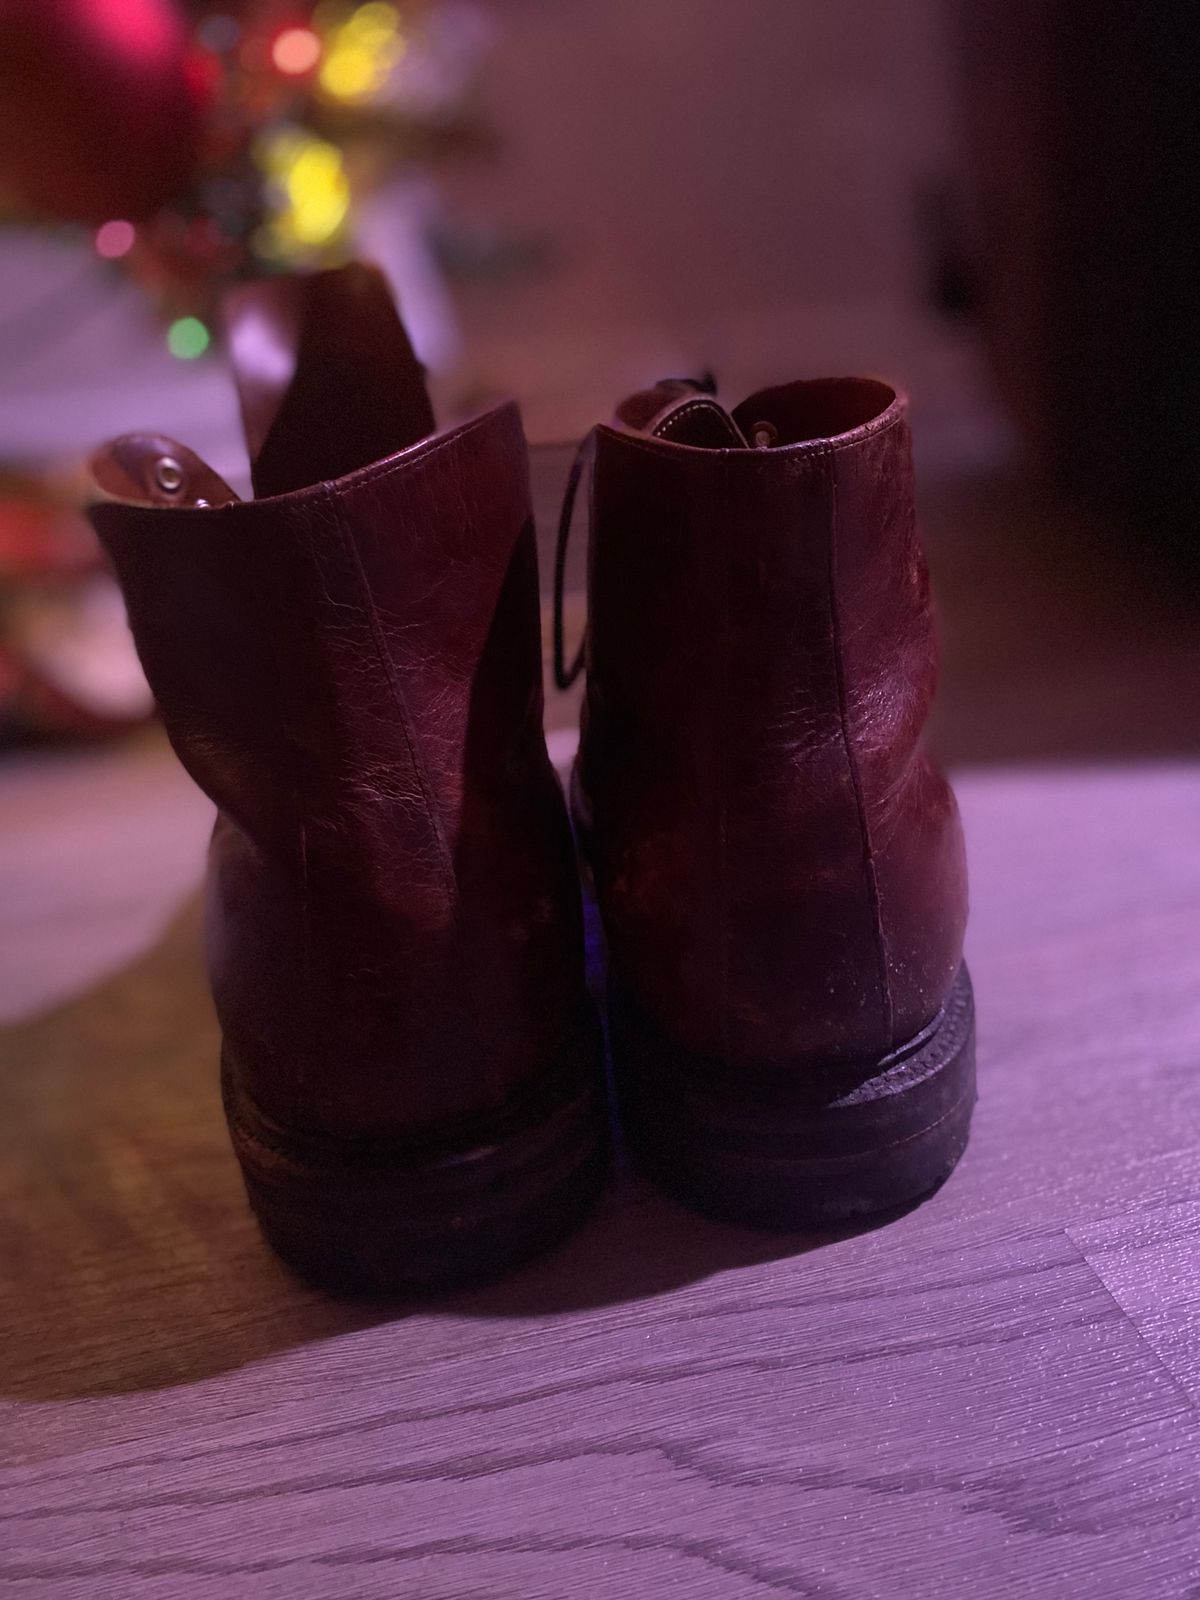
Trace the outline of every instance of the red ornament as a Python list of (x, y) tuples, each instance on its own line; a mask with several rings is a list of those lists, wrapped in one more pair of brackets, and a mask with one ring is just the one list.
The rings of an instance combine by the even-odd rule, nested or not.
[(187, 186), (197, 158), (203, 89), (192, 64), (186, 22), (171, 0), (0, 0), (0, 185), (40, 214), (97, 224), (114, 217), (138, 220), (152, 214)]

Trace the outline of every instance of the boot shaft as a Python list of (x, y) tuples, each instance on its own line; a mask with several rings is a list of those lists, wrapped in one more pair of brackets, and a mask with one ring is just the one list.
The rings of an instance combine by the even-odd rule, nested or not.
[[(121, 578), (136, 642), (170, 737), (185, 767), (218, 807), (209, 873), (209, 945), (214, 994), (234, 1077), (264, 1114), (289, 1127), (384, 1137), (495, 1108), (557, 1051), (576, 1024), (583, 995), (578, 893), (566, 815), (542, 734), (540, 607), (525, 442), (514, 405), (415, 443), (402, 436), (421, 421), (422, 407), (398, 394), (389, 433), (338, 418), (321, 464), (345, 467), (347, 453), (390, 436), (393, 454), (330, 479), (250, 501), (192, 506), (106, 502), (93, 508), (93, 520)], [(256, 481), (303, 477), (303, 449), (320, 405), (325, 347), (303, 319), (296, 366), (277, 394), (262, 383), (247, 408)], [(370, 384), (362, 392), (325, 389), (326, 407), (379, 401)], [(406, 340), (391, 367), (404, 383)]]
[(952, 794), (919, 747), (937, 673), (929, 587), (914, 516), (910, 438), (904, 402), (884, 385), (848, 379), (765, 390), (727, 414), (707, 397), (662, 390), (626, 402), (615, 426), (599, 430), (594, 477), (586, 724), (579, 769), (617, 976), (653, 1020), (690, 1049), (728, 1061), (867, 1058), (913, 1035), (939, 1010), (959, 966), (965, 903), (962, 845)]
[(470, 740), (472, 780), (501, 772), (512, 749), (537, 748), (541, 726), (539, 603), (524, 442), (516, 409), (510, 406), (340, 480), (274, 498), (197, 509), (104, 503), (93, 508), (92, 519), (120, 575), (133, 631), (172, 742), (195, 781), (271, 855), (287, 855), (274, 833), (293, 834), (300, 822), (335, 839), (338, 819), (357, 809), (358, 824), (342, 845), (370, 855), (370, 815), (384, 813), (383, 860), (363, 859), (364, 873), (386, 868), (399, 828), (407, 855), (428, 861), (432, 882), (443, 851), (437, 839), (458, 834), (466, 790), (462, 753)]

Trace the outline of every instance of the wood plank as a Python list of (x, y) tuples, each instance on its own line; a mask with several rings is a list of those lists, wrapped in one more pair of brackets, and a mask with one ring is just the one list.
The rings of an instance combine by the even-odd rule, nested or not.
[[(1195, 1552), (1196, 1416), (1065, 1233), (1030, 1226), (1022, 1235), (970, 1239), (935, 1228), (918, 1249), (893, 1230), (558, 1324), (522, 1318), (462, 1351), (411, 1350), (409, 1321), (329, 1342), (299, 1393), (290, 1392), (284, 1363), (212, 1386), (241, 1389), (244, 1410), (224, 1404), (219, 1428), (202, 1405), (189, 1424), (96, 1444), (80, 1429), (70, 1455), (11, 1469), (0, 1478), (4, 1547), (0, 1577), (51, 1585), (51, 1593), (253, 1593), (261, 1577), (280, 1573), (299, 1592), (378, 1593), (420, 1582), (422, 1594), (563, 1592), (556, 1584), (598, 1597), (680, 1586), (692, 1594), (887, 1594), (897, 1572), (921, 1573), (920, 1593), (952, 1596), (986, 1572), (990, 1593), (1068, 1591), (1084, 1565), (1090, 1594), (1164, 1593)], [(456, 1308), (462, 1318), (496, 1305), (497, 1291)], [(899, 1254), (904, 1273), (880, 1292)]]
[[(1200, 1558), (1192, 1352), (1196, 1327), (1196, 986), (1189, 981), (1200, 880), (1187, 846), (1200, 803), (1200, 772), (1157, 768), (970, 774), (959, 785), (972, 844), (976, 906), (971, 950), (983, 1015), (979, 1121), (962, 1169), (932, 1201), (885, 1227), (823, 1240), (777, 1239), (708, 1224), (628, 1179), (567, 1247), (504, 1283), (418, 1308), (338, 1305), (301, 1287), (264, 1250), (246, 1212), (220, 1120), (194, 901), (144, 958), (65, 1007), (8, 1032), (0, 1081), (3, 1378), (0, 1573), (7, 1592), (35, 1595), (464, 1594), (893, 1594), (898, 1572), (923, 1595), (1071, 1592), (1185, 1594)], [(113, 860), (134, 847), (124, 827)]]
[(1184, 1202), (1074, 1225), (1069, 1234), (1088, 1262), (1162, 1364), (1194, 1406), (1200, 1409), (1200, 1202)]

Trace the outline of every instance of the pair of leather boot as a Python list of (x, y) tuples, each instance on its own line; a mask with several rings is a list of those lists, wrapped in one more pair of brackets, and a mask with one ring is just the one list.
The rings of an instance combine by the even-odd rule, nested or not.
[[(252, 1206), (278, 1253), (315, 1281), (341, 1289), (414, 1287), (490, 1275), (550, 1244), (575, 1225), (607, 1177), (610, 1139), (602, 1029), (586, 985), (578, 865), (568, 812), (544, 742), (538, 575), (524, 435), (512, 404), (439, 434), (419, 367), (380, 275), (359, 266), (243, 288), (229, 307), (230, 345), (250, 450), (254, 499), (243, 502), (190, 451), (153, 435), (126, 436), (97, 453), (94, 522), (120, 576), (138, 649), (176, 752), (218, 810), (209, 859), (207, 929), (226, 1113)], [(972, 1000), (961, 953), (966, 887), (954, 797), (919, 747), (936, 671), (928, 583), (916, 533), (905, 403), (882, 384), (846, 379), (767, 389), (730, 412), (694, 385), (670, 382), (632, 398), (593, 437), (586, 705), (570, 804), (608, 939), (610, 1041), (621, 1121), (635, 1159), (665, 1185), (710, 1214), (774, 1227), (800, 1226), (896, 1205), (934, 1188), (963, 1151), (974, 1095)]]

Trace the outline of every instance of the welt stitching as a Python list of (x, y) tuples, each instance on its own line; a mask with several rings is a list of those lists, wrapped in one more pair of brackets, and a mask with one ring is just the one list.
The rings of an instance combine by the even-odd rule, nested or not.
[(419, 785), (428, 821), (437, 842), (444, 886), (452, 902), (457, 900), (457, 885), (451, 854), (435, 807), (423, 761), (412, 733), (407, 705), (383, 636), (383, 629), (357, 545), (351, 536), (345, 517), (340, 492), (331, 484), (325, 484), (325, 488), (330, 500), (340, 539), (356, 573), (365, 614), (380, 665), (386, 678), (415, 776)]
[(838, 566), (837, 561), (838, 519), (837, 475), (833, 467), (833, 450), (827, 453), (827, 461), (830, 505), (828, 571), (831, 622), (840, 729), (854, 795), (864, 855), (864, 870), (876, 941), (877, 956), (880, 968), (881, 998), (887, 1048), (891, 1045), (894, 1020), (894, 1011), (890, 977), (890, 965), (883, 920), (878, 878), (861, 775), (851, 734), (842, 645), (841, 609), (838, 590)]
[(680, 422), (684, 421), (690, 414), (698, 410), (703, 410), (707, 411), (713, 409), (711, 401), (706, 398), (689, 401), (671, 414), (664, 423), (654, 430), (654, 436), (660, 438), (667, 438)]
[[(677, 448), (692, 449), (707, 456), (726, 457), (733, 455), (764, 459), (779, 458), (794, 461), (810, 461), (814, 464), (843, 450), (856, 448), (869, 439), (880, 439), (905, 421), (906, 413), (902, 408), (890, 420), (878, 427), (868, 423), (853, 436), (836, 442), (823, 441), (819, 443), (777, 446), (765, 451), (742, 447), (708, 448), (676, 445)], [(661, 443), (677, 443), (669, 439), (643, 437), (613, 429), (624, 446), (662, 459)]]

